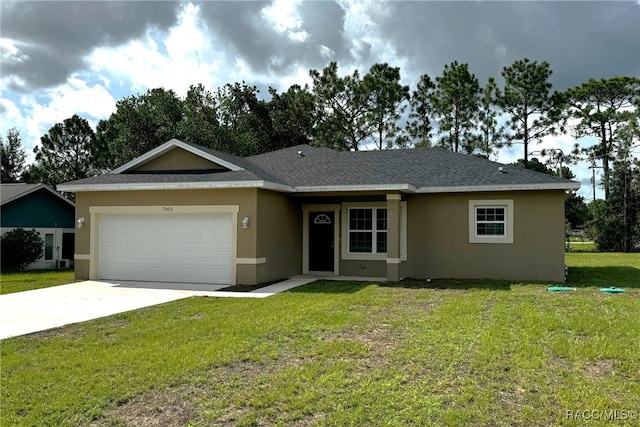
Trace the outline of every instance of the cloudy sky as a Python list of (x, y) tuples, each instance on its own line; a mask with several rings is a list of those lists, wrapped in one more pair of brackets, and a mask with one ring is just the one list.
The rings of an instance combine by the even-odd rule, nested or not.
[[(284, 91), (293, 83), (310, 83), (309, 69), (322, 69), (331, 61), (337, 61), (343, 74), (358, 69), (364, 74), (373, 63), (384, 62), (400, 67), (404, 83), (414, 87), (422, 73), (435, 77), (452, 61), (466, 62), (482, 83), (492, 76), (499, 79), (502, 68), (523, 57), (551, 63), (554, 90), (564, 90), (590, 80), (624, 75), (640, 77), (640, 1), (495, 2), (485, 1), (462, 2), (338, 1), (201, 2), (35, 1), (3, 0), (0, 4), (0, 131), (4, 136), (8, 128), (17, 127), (29, 152), (52, 125), (77, 113), (95, 125), (114, 111), (116, 100), (157, 87), (172, 89), (182, 96), (191, 84), (203, 83), (211, 91), (227, 83), (244, 80), (261, 88), (264, 94), (268, 85)], [(558, 147), (568, 151), (575, 141), (568, 137), (548, 137), (540, 147)], [(584, 165), (576, 169), (583, 184), (580, 194), (591, 197), (590, 170)], [(521, 157), (521, 146), (501, 151), (497, 161), (509, 162)]]

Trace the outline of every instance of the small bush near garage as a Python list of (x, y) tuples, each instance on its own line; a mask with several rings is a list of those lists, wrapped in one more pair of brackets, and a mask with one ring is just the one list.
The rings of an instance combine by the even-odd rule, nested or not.
[(22, 228), (17, 228), (2, 235), (0, 244), (1, 256), (1, 267), (3, 272), (16, 271), (23, 271), (27, 266), (40, 258), (43, 253), (43, 241), (39, 233), (34, 230), (26, 230)]

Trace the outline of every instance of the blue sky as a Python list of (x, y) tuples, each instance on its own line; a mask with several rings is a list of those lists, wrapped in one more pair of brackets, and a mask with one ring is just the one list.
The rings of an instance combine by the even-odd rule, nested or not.
[[(0, 86), (0, 133), (17, 126), (29, 153), (51, 126), (77, 113), (94, 125), (114, 112), (116, 100), (160, 86), (184, 95), (190, 85), (201, 83), (211, 91), (227, 83), (243, 80), (263, 90), (270, 86), (285, 91), (291, 84), (310, 84), (309, 69), (322, 69), (331, 61), (337, 61), (343, 74), (358, 69), (364, 74), (377, 61), (401, 67), (403, 82), (414, 88), (421, 74), (440, 75), (445, 64), (465, 61), (483, 85), (490, 76), (499, 79), (501, 69), (524, 57), (551, 63), (553, 89), (564, 90), (590, 80), (625, 75), (640, 77), (640, 5), (637, 1), (539, 2), (398, 2), (359, 1), (189, 2), (48, 1), (41, 2), (4, 0), (0, 5), (0, 56), (2, 63)], [(569, 152), (576, 141), (570, 136), (549, 137), (531, 150), (556, 147)], [(579, 194), (591, 198), (591, 171), (586, 163), (573, 167), (583, 185)], [(506, 163), (522, 157), (522, 146), (500, 150), (497, 160)], [(593, 141), (579, 140), (583, 146)]]

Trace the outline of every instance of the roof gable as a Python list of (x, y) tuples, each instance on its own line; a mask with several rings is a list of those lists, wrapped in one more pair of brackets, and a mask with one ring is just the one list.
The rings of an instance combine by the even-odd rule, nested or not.
[(29, 227), (38, 228), (42, 227), (74, 228), (74, 204), (44, 184), (2, 184), (2, 209), (0, 213), (0, 226), (5, 227)]
[(208, 150), (185, 143), (176, 139), (173, 139), (113, 170), (110, 174), (141, 173), (158, 173), (177, 172), (200, 171), (240, 171), (245, 169), (228, 159), (224, 159)]
[(50, 187), (44, 184), (11, 183), (11, 184), (0, 184), (1, 205), (5, 205), (19, 199), (39, 191), (45, 191), (56, 197), (73, 207), (75, 204), (61, 195)]
[(219, 164), (192, 152), (179, 147), (174, 147), (122, 173), (174, 173), (181, 172), (185, 173), (230, 171), (229, 168)]

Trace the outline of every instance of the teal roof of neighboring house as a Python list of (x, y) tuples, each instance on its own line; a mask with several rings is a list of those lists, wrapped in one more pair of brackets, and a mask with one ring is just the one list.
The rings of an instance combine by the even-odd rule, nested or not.
[(18, 184), (0, 184), (1, 209), (0, 214), (0, 227), (45, 228), (75, 228), (75, 205), (45, 184)]

